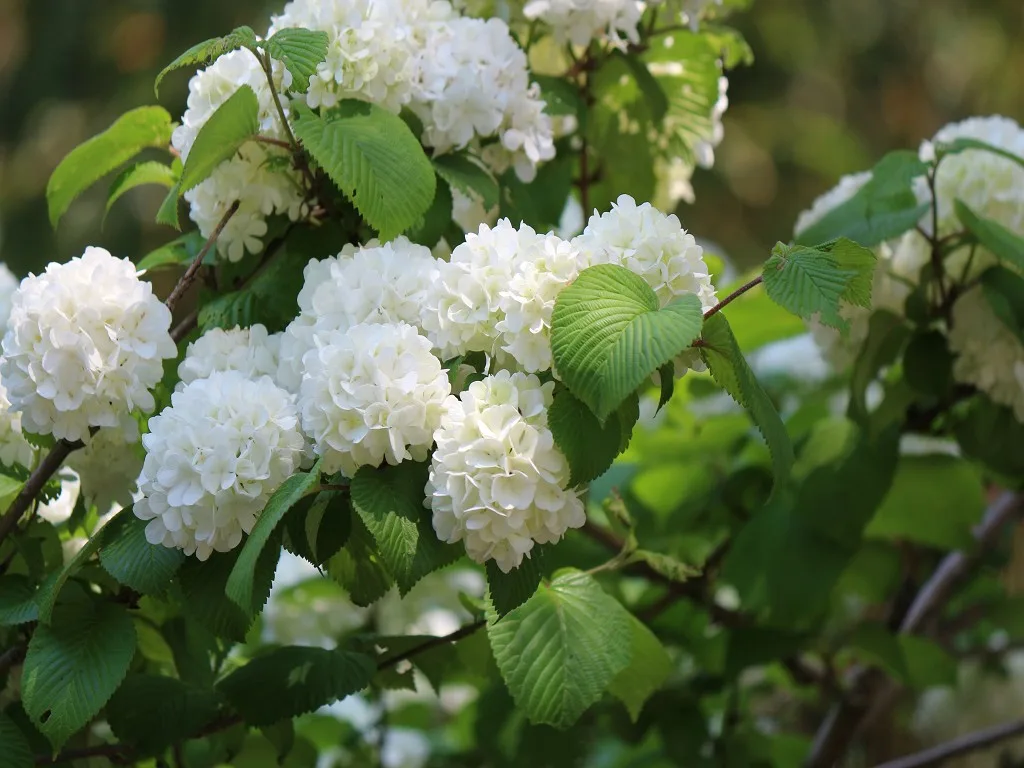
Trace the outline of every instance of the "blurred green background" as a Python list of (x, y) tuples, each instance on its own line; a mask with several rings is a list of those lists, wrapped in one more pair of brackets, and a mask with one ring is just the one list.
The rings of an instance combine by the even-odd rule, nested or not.
[[(1022, 0), (755, 0), (751, 9), (733, 19), (754, 48), (755, 64), (731, 73), (724, 139), (711, 171), (698, 171), (694, 180), (697, 202), (679, 210), (685, 226), (699, 236), (716, 242), (739, 264), (763, 261), (774, 241), (788, 238), (796, 214), (844, 173), (863, 169), (892, 147), (913, 147), (945, 123), (974, 114), (1002, 113), (1020, 120), (1024, 115), (1024, 15)], [(171, 232), (151, 223), (162, 190), (137, 190), (123, 199), (103, 226), (104, 189), (101, 184), (74, 206), (55, 234), (47, 222), (44, 194), (48, 174), (70, 148), (109, 125), (125, 109), (153, 102), (152, 79), (160, 67), (192, 43), (247, 22), (260, 29), (280, 2), (167, 0), (0, 0), (0, 256), (18, 275), (78, 254), (86, 244), (103, 245), (116, 254), (138, 257), (168, 238)], [(187, 77), (180, 73), (168, 79), (160, 101), (176, 115), (183, 111)]]

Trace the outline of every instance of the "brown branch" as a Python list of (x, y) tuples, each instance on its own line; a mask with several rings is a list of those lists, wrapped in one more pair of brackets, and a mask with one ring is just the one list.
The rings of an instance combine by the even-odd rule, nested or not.
[(48, 453), (32, 473), (0, 521), (0, 543), (8, 536), (50, 478), (59, 468), (70, 453), (82, 447), (83, 443), (79, 441), (73, 442), (61, 439)]
[[(988, 509), (982, 521), (974, 531), (975, 545), (970, 551), (951, 553), (944, 558), (918, 593), (899, 623), (899, 634), (927, 634), (931, 624), (941, 610), (945, 607), (954, 591), (981, 562), (986, 551), (993, 546), (1005, 524), (1024, 511), (1024, 494), (1003, 493)], [(830, 768), (841, 758), (855, 737), (879, 690), (887, 680), (884, 673), (873, 667), (859, 667), (853, 672), (847, 695), (831, 711), (816, 734), (810, 755), (805, 763), (806, 768)]]
[(216, 242), (228, 222), (239, 208), (239, 201), (236, 200), (228, 209), (204, 244), (191, 264), (164, 303), (172, 312), (177, 303), (195, 280), (207, 254)]
[(760, 275), (734, 291), (724, 299), (704, 313), (704, 319), (707, 319), (720, 311), (731, 302), (763, 282), (763, 275)]
[(198, 311), (192, 311), (176, 326), (171, 330), (170, 334), (173, 341), (177, 343), (186, 337), (196, 326), (198, 322)]
[(475, 633), (487, 624), (483, 619), (464, 626), (448, 635), (431, 638), (420, 644), (404, 652), (382, 660), (378, 662), (377, 667), (379, 671), (395, 666), (401, 662), (419, 654), (440, 646), (456, 642)]
[(899, 758), (880, 764), (875, 768), (921, 768), (938, 764), (954, 757), (987, 748), (1005, 740), (1024, 734), (1024, 720), (1017, 720), (974, 732), (911, 755)]
[(293, 150), (292, 145), (287, 141), (263, 135), (257, 135), (252, 137), (252, 140), (262, 143), (287, 149), (291, 151)]

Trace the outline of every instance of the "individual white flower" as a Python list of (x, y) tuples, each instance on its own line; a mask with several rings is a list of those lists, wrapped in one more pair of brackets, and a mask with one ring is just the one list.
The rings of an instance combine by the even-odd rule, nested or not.
[(431, 351), (431, 343), (412, 326), (404, 323), (355, 325), (347, 329), (318, 333), (314, 337), (315, 348), (306, 354), (304, 362), (305, 372), (299, 395), (303, 429), (313, 442), (316, 454), (323, 457), (323, 470), (329, 473), (340, 471), (351, 478), (361, 465), (377, 466), (383, 462), (394, 465), (408, 459), (422, 461), (426, 459), (440, 418), (444, 401), (451, 391), (447, 374)]
[(11, 404), (7, 397), (6, 390), (0, 382), (0, 464), (7, 467), (20, 466), (29, 469), (33, 467), (35, 455), (35, 449), (24, 436), (21, 424), (21, 414), (11, 410)]
[[(233, 203), (239, 202), (238, 209), (228, 222), (218, 239), (218, 252), (231, 261), (239, 261), (247, 252), (256, 253), (261, 250), (267, 229), (266, 220), (270, 215), (280, 214), (296, 220), (305, 213), (299, 174), (291, 168), (288, 150), (254, 142), (246, 142), (233, 157), (220, 164), (206, 180), (184, 194), (190, 205), (190, 216), (205, 237), (210, 236)], [(249, 86), (257, 95), (260, 134), (283, 140), (285, 135), (265, 73), (252, 53), (247, 50), (237, 50), (220, 57), (213, 64), (197, 73), (189, 83), (188, 107), (172, 137), (172, 144), (186, 161), (198, 133), (218, 108), (242, 86)], [(276, 61), (273, 68), (276, 86), (281, 90), (288, 89), (292, 75)]]
[(172, 395), (171, 405), (149, 421), (149, 433), (143, 436), (146, 457), (138, 485), (145, 497), (134, 505), (134, 514), (147, 522), (146, 537), (151, 543), (178, 548), (205, 561), (213, 551), (228, 551), (240, 544), (243, 534), (249, 533), (272, 494), (298, 468), (303, 457), (304, 444), (294, 397), (274, 384), (268, 376), (253, 380), (237, 371), (225, 371), (196, 380)]
[(137, 442), (127, 443), (118, 431), (102, 429), (89, 439), (83, 448), (71, 453), (66, 462), (67, 466), (76, 472), (80, 480), (80, 491), (88, 503), (95, 506), (100, 515), (107, 513), (116, 504), (123, 508), (132, 504), (137, 487), (137, 479), (143, 467), (144, 454)]
[(286, 329), (281, 340), (278, 379), (284, 387), (297, 392), (302, 379), (302, 359), (314, 347), (313, 338), (316, 333), (344, 330), (361, 323), (403, 323), (418, 326), (428, 291), (438, 275), (438, 264), (427, 247), (414, 244), (403, 236), (382, 245), (374, 241), (358, 248), (347, 247), (337, 256), (309, 262), (304, 270), (304, 284), (298, 296), (299, 315)]
[(0, 335), (6, 331), (7, 322), (11, 312), (13, 296), (19, 286), (20, 282), (18, 279), (5, 264), (0, 263)]
[(550, 26), (557, 42), (584, 46), (597, 37), (606, 36), (610, 40), (621, 45), (627, 42), (639, 43), (638, 26), (646, 4), (635, 0), (530, 0), (524, 7), (524, 15), (531, 20), (538, 19)]
[(537, 236), (533, 229), (525, 225), (516, 230), (508, 219), (502, 219), (494, 228), (482, 224), (478, 232), (467, 236), (465, 242), (455, 248), (448, 262), (438, 262), (439, 274), (428, 294), (421, 320), (422, 326), (444, 361), (469, 352), (483, 352), (494, 355), (499, 349), (497, 324), (503, 319), (502, 293), (507, 290), (514, 274), (516, 261), (520, 251), (531, 246)]
[(582, 234), (573, 240), (587, 265), (616, 264), (625, 267), (644, 279), (656, 294), (662, 307), (682, 295), (693, 294), (698, 296), (705, 311), (714, 306), (717, 300), (709, 269), (703, 258), (703, 251), (692, 236), (684, 230), (676, 216), (663, 214), (648, 203), (637, 206), (633, 198), (623, 194), (612, 206), (612, 211), (599, 215), (595, 212)]
[(537, 373), (550, 369), (553, 363), (550, 340), (551, 318), (557, 296), (578, 274), (582, 264), (579, 253), (572, 244), (553, 234), (539, 235), (524, 224), (519, 230), (521, 246), (516, 255), (515, 271), (506, 289), (502, 291), (499, 305), (503, 316), (494, 327), (501, 335), (502, 349), (511, 355), (525, 372)]
[(149, 413), (156, 406), (150, 390), (163, 378), (162, 360), (177, 355), (176, 346), (169, 333), (171, 312), (154, 296), (151, 285), (138, 279), (134, 265), (127, 259), (117, 259), (103, 249), (91, 247), (66, 264), (51, 263), (42, 275), (26, 277), (15, 296), (5, 339), (0, 371), (12, 409), (21, 412), (24, 429), (74, 441), (87, 437), (90, 427), (120, 427), (130, 440), (138, 432), (131, 412), (136, 408)]
[(473, 384), (458, 397), (450, 396), (446, 402), (446, 411), (434, 436), (436, 443), (425, 493), (433, 513), (433, 526), (439, 538), (450, 543), (463, 541), (470, 558), (481, 563), (491, 559), (506, 573), (519, 566), (535, 545), (558, 541), (568, 529), (581, 527), (586, 521), (583, 503), (575, 491), (566, 489), (569, 479), (569, 467), (563, 454), (559, 451), (547, 423), (547, 410), (552, 402), (553, 381), (543, 385), (535, 375), (502, 371)]
[(251, 379), (266, 375), (275, 377), (278, 369), (278, 356), (281, 334), (269, 335), (264, 325), (257, 324), (247, 328), (236, 327), (230, 330), (217, 328), (207, 331), (199, 338), (189, 344), (184, 358), (178, 367), (179, 382), (178, 389), (197, 379), (206, 378), (216, 371), (238, 371)]
[(1024, 346), (1013, 332), (995, 315), (981, 287), (974, 287), (955, 302), (952, 312), (952, 325), (949, 335), (950, 347), (956, 355), (952, 373), (957, 381), (974, 385), (997, 403), (1011, 408), (1019, 421), (1024, 422)]

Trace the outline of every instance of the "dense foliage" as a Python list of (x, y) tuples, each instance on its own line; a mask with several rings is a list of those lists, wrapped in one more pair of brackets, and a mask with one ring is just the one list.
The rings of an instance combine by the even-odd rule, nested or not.
[[(693, 168), (713, 163), (730, 68), (751, 62), (750, 49), (722, 20), (738, 3), (533, 0), (503, 12), (483, 2), (293, 0), (261, 35), (245, 26), (183, 52), (156, 81), (194, 71), (180, 124), (159, 105), (136, 108), (67, 156), (49, 180), (48, 203), (55, 227), (84, 190), (111, 174), (108, 210), (139, 185), (168, 189), (155, 220), (180, 229), (182, 199), (195, 226), (133, 264), (97, 247), (10, 287), (0, 375), (3, 386), (0, 546), (0, 766), (108, 761), (136, 765), (831, 765), (861, 754), (864, 721), (900, 688), (917, 691), (956, 683), (956, 657), (1017, 639), (1019, 603), (996, 576), (1024, 481), (1024, 129), (1008, 118), (978, 118), (949, 126), (915, 151), (896, 151), (819, 199), (753, 275), (734, 275), (675, 218), (642, 201), (654, 189), (670, 205), (690, 197)], [(182, 274), (163, 302), (145, 277), (174, 269)], [(779, 346), (808, 327), (818, 345)]]

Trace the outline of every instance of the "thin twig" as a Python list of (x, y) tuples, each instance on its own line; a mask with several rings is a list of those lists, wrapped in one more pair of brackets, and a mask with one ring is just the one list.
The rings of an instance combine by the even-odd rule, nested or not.
[(704, 319), (707, 319), (720, 311), (730, 303), (763, 282), (763, 275), (760, 275), (734, 291), (724, 299), (704, 313)]
[(917, 753), (879, 764), (876, 768), (922, 768), (938, 764), (954, 757), (987, 748), (1005, 740), (1024, 734), (1024, 720), (1017, 720), (971, 733)]
[(121, 762), (125, 760), (130, 752), (126, 745), (118, 744), (104, 744), (90, 747), (66, 750), (55, 756), (47, 755), (37, 756), (34, 762), (35, 766), (55, 766), (70, 763), (74, 761), (97, 757), (105, 757), (111, 760)]
[(420, 644), (409, 649), (404, 652), (380, 661), (377, 665), (377, 670), (383, 670), (395, 666), (399, 663), (436, 647), (456, 642), (474, 633), (486, 625), (483, 619), (464, 626), (448, 635), (431, 638)]
[(180, 323), (171, 330), (170, 334), (173, 341), (177, 343), (186, 337), (196, 326), (198, 322), (198, 311), (194, 310), (187, 315)]
[[(899, 622), (900, 634), (926, 634), (932, 621), (945, 606), (955, 590), (981, 562), (987, 550), (993, 546), (1004, 525), (1014, 517), (1024, 512), (1024, 494), (1003, 493), (989, 508), (974, 532), (975, 545), (970, 551), (951, 553), (942, 560)], [(810, 755), (805, 763), (806, 768), (828, 768), (836, 763), (846, 751), (857, 733), (878, 692), (887, 680), (885, 674), (873, 667), (859, 667), (851, 674), (851, 682), (846, 697), (833, 708), (817, 732)]]
[(188, 289), (196, 277), (207, 254), (216, 242), (228, 222), (237, 211), (240, 203), (236, 200), (225, 213), (191, 264), (165, 301), (167, 308), (173, 312), (174, 307)]
[(257, 135), (252, 137), (252, 139), (258, 142), (287, 149), (291, 151), (294, 148), (287, 141), (263, 135)]
[(48, 453), (32, 473), (0, 521), (0, 543), (8, 536), (50, 478), (59, 468), (70, 453), (82, 447), (83, 443), (79, 441), (73, 442), (61, 440)]

